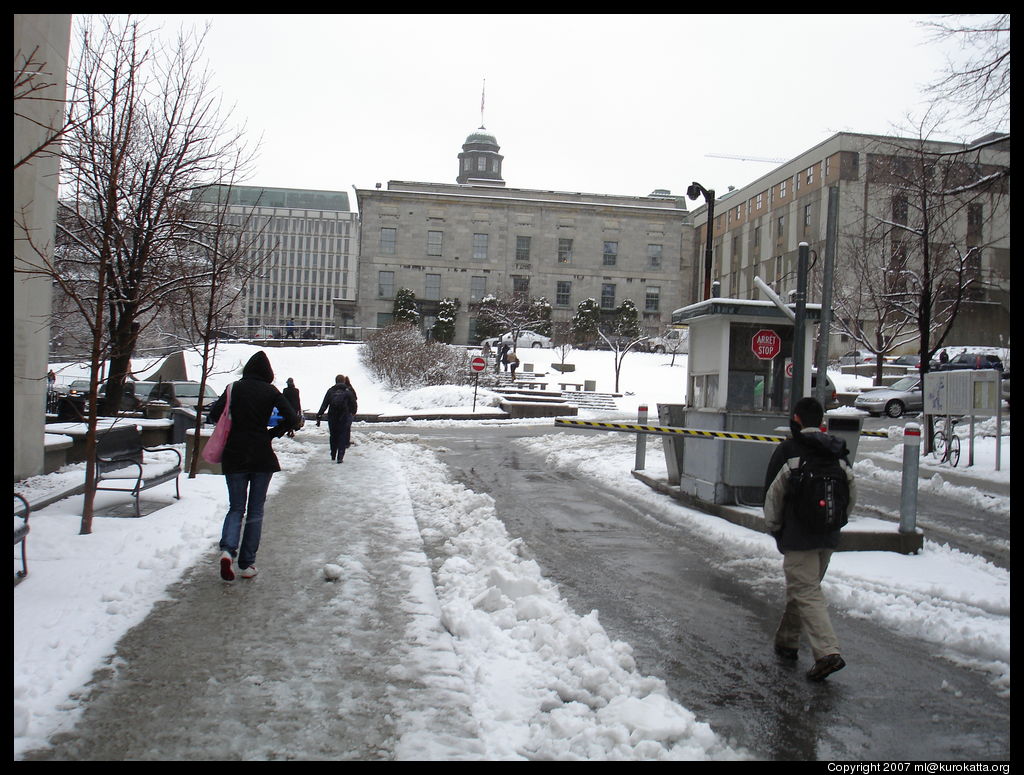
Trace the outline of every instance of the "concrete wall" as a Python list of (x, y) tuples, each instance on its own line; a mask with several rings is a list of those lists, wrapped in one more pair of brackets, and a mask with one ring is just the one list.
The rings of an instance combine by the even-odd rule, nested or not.
[[(42, 473), (44, 469), (43, 430), (44, 426), (51, 292), (51, 284), (48, 278), (19, 273), (19, 269), (42, 263), (38, 252), (52, 252), (57, 196), (58, 157), (51, 153), (37, 156), (14, 171), (14, 202), (13, 375), (14, 481)], [(35, 51), (34, 60), (45, 64), (41, 80), (50, 84), (42, 94), (48, 99), (21, 99), (17, 101), (14, 122), (14, 152), (15, 164), (28, 156), (49, 134), (44, 127), (59, 125), (63, 113), (71, 22), (71, 14), (14, 14), (14, 48), (16, 69)]]

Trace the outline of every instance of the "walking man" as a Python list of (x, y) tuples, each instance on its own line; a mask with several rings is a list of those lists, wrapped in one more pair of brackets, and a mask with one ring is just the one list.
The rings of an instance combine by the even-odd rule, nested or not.
[(802, 633), (807, 636), (815, 662), (807, 674), (808, 679), (819, 682), (845, 666), (820, 584), (855, 500), (855, 484), (845, 441), (819, 430), (824, 414), (821, 404), (812, 397), (803, 397), (795, 404), (790, 424), (793, 437), (780, 443), (774, 452), (766, 471), (764, 511), (767, 526), (784, 557), (783, 566), (786, 583), (786, 607), (774, 639), (775, 652), (783, 659), (796, 661)]
[(316, 416), (316, 424), (319, 428), (322, 415), (327, 412), (330, 442), (331, 459), (340, 464), (350, 443), (350, 434), (352, 420), (357, 411), (357, 402), (356, 395), (346, 376), (338, 374), (334, 385), (326, 392), (321, 406)]

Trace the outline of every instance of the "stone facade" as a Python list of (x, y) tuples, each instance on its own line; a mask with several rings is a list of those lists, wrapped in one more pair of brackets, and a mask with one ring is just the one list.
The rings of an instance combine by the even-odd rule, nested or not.
[(386, 189), (356, 191), (361, 220), (358, 304), (359, 325), (367, 332), (389, 323), (396, 290), (410, 288), (420, 303), (424, 330), (428, 330), (440, 299), (455, 298), (459, 306), (455, 343), (474, 343), (478, 338), (475, 332), (475, 304), (488, 295), (502, 296), (518, 293), (547, 298), (553, 308), (552, 321), (568, 323), (580, 302), (592, 297), (609, 311), (628, 297), (636, 304), (648, 333), (656, 334), (670, 323), (672, 311), (689, 299), (693, 268), (693, 231), (684, 200), (661, 191), (646, 197), (601, 195), (506, 188), (495, 184), (466, 185), (391, 181)]

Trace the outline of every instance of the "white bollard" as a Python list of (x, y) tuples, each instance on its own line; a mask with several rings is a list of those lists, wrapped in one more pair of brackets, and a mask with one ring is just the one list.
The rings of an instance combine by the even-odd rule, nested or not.
[[(646, 450), (646, 434), (638, 432), (637, 437), (634, 470), (644, 470), (645, 466)], [(638, 409), (638, 425), (646, 425), (648, 421), (648, 409), (647, 405), (640, 405)]]
[(921, 437), (921, 429), (917, 423), (908, 422), (904, 429), (904, 447), (902, 481), (901, 503), (899, 533), (916, 533), (916, 520), (918, 477)]

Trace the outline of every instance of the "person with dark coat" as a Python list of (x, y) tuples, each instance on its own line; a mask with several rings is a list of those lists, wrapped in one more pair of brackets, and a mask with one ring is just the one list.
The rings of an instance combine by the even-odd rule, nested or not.
[[(286, 385), (282, 393), (293, 407), (299, 418), (299, 429), (304, 425), (304, 419), (301, 407), (300, 395), (300, 391), (295, 387), (293, 378), (287, 378)], [(290, 430), (286, 433), (289, 438), (294, 438), (295, 430)]]
[[(221, 464), (228, 491), (229, 505), (222, 529), (220, 567), (221, 577), (228, 581), (234, 580), (233, 562), (236, 558), (242, 578), (253, 578), (257, 573), (255, 561), (261, 538), (266, 496), (273, 473), (281, 470), (271, 442), (299, 426), (299, 418), (292, 405), (273, 384), (274, 374), (269, 360), (262, 350), (252, 356), (243, 369), (242, 378), (231, 385), (230, 415), (232, 427), (224, 448)], [(227, 391), (210, 408), (207, 421), (213, 423), (220, 419), (225, 407)], [(282, 419), (274, 428), (268, 428), (270, 417), (276, 407)]]
[(327, 412), (329, 432), (331, 459), (341, 464), (351, 440), (351, 423), (357, 411), (357, 395), (348, 378), (344, 375), (338, 374), (334, 385), (326, 392), (321, 406), (316, 416), (316, 426), (320, 426), (321, 417)]
[(787, 518), (786, 507), (790, 471), (798, 466), (801, 459), (837, 459), (846, 476), (849, 498), (845, 516), (852, 511), (856, 496), (856, 487), (845, 441), (819, 430), (824, 414), (821, 404), (813, 397), (803, 397), (795, 404), (790, 422), (792, 436), (777, 446), (766, 469), (764, 511), (766, 527), (776, 540), (779, 551), (784, 555), (783, 566), (786, 583), (786, 607), (775, 636), (775, 652), (786, 660), (796, 660), (801, 634), (807, 635), (815, 662), (806, 677), (818, 682), (846, 665), (839, 653), (839, 643), (831, 624), (824, 595), (820, 583), (826, 572), (832, 552), (838, 547), (840, 530), (821, 533), (810, 532), (795, 518)]
[(508, 355), (511, 348), (508, 343), (502, 343), (499, 348), (498, 353), (498, 363), (500, 363), (503, 371), (508, 371)]

